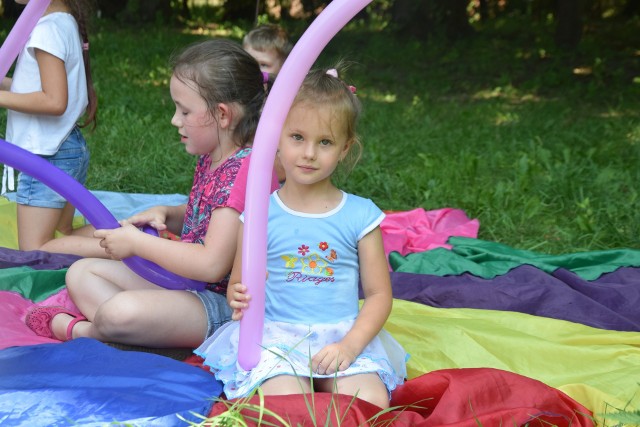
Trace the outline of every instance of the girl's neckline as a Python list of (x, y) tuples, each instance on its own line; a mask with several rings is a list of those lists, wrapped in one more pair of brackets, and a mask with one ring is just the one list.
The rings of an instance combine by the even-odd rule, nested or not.
[(341, 199), (337, 205), (331, 209), (327, 211), (323, 212), (306, 212), (293, 209), (287, 206), (281, 198), (280, 199), (279, 192), (281, 190), (276, 190), (273, 194), (274, 199), (283, 210), (290, 214), (301, 217), (316, 218), (324, 218), (329, 217), (335, 214), (340, 211), (345, 204), (347, 200), (348, 196), (343, 190), (338, 190), (341, 194)]
[(236, 147), (236, 149), (227, 156), (222, 158), (214, 164), (214, 160), (210, 153), (208, 154), (207, 154), (209, 158), (209, 163), (208, 172), (213, 172), (216, 170), (230, 159), (235, 156), (238, 152), (244, 149), (246, 147)]

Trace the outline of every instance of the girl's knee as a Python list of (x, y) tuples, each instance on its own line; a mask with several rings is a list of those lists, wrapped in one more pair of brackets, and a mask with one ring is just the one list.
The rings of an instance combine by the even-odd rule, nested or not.
[(366, 401), (383, 409), (389, 408), (390, 404), (389, 392), (383, 382), (377, 374), (363, 374), (347, 377), (343, 377), (337, 380), (338, 393), (356, 396), (360, 399)]
[(137, 329), (136, 324), (141, 318), (140, 308), (144, 305), (137, 302), (132, 296), (124, 292), (115, 295), (108, 301), (102, 304), (96, 312), (94, 320), (94, 326), (101, 335), (115, 339), (129, 335)]
[(92, 263), (92, 259), (86, 258), (79, 260), (75, 262), (69, 267), (65, 276), (65, 280), (68, 290), (72, 292), (77, 286), (81, 286), (82, 282), (86, 281), (87, 278), (90, 273), (90, 267)]

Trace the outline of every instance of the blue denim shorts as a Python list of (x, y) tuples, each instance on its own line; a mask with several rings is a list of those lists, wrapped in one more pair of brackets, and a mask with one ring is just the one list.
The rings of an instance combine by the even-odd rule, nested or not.
[[(75, 127), (67, 138), (62, 144), (56, 154), (49, 156), (40, 156), (55, 166), (68, 174), (82, 184), (86, 182), (90, 154), (84, 138), (79, 129)], [(16, 202), (19, 204), (37, 207), (52, 208), (62, 209), (67, 202), (64, 198), (40, 181), (26, 174), (21, 172), (18, 178), (18, 183), (16, 197)]]
[(228, 304), (225, 296), (209, 290), (200, 291), (194, 292), (200, 299), (204, 305), (207, 317), (207, 331), (205, 339), (210, 337), (214, 332), (224, 324), (231, 320), (232, 311)]

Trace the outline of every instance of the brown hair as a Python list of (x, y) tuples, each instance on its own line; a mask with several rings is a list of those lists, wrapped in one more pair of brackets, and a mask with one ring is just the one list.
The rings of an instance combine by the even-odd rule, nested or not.
[(287, 34), (283, 28), (275, 24), (265, 24), (255, 28), (245, 35), (243, 39), (243, 45), (245, 48), (250, 47), (255, 50), (262, 52), (270, 50), (274, 50), (283, 62), (287, 57), (291, 51), (292, 47)]
[(205, 101), (213, 117), (218, 103), (235, 104), (241, 108), (242, 114), (233, 131), (236, 144), (242, 146), (252, 143), (266, 95), (264, 84), (264, 78), (257, 61), (238, 44), (229, 40), (215, 38), (192, 44), (172, 58), (171, 62), (174, 76), (184, 82), (188, 80), (195, 83), (200, 94)]
[(82, 52), (86, 79), (88, 99), (88, 104), (85, 113), (84, 121), (79, 127), (85, 127), (91, 124), (91, 129), (95, 129), (97, 122), (97, 110), (98, 102), (91, 74), (89, 51), (88, 24), (88, 18), (95, 9), (95, 3), (91, 0), (63, 0), (69, 9), (70, 13), (75, 19), (78, 25), (80, 35), (83, 46)]

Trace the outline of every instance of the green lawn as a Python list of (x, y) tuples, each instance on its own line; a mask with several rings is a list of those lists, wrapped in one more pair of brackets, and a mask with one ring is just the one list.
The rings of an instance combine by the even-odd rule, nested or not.
[[(346, 190), (373, 199), (381, 208), (391, 210), (459, 208), (480, 221), (480, 238), (547, 253), (558, 253), (640, 246), (639, 180), (640, 140), (640, 47), (631, 43), (640, 31), (640, 22), (625, 23), (605, 22), (588, 28), (579, 50), (570, 54), (557, 51), (552, 45), (553, 26), (536, 26), (525, 20), (510, 19), (479, 28), (475, 38), (454, 44), (436, 39), (423, 43), (399, 37), (377, 28), (355, 23), (342, 30), (323, 52), (318, 62), (327, 66), (342, 58), (354, 62), (346, 79), (357, 88), (366, 110), (360, 128), (365, 155), (350, 176), (339, 184)], [(100, 100), (98, 129), (87, 136), (93, 156), (87, 187), (98, 190), (153, 193), (188, 193), (195, 159), (185, 153), (169, 121), (174, 110), (168, 91), (170, 53), (190, 42), (212, 36), (211, 32), (165, 27), (121, 27), (101, 21), (91, 41), (93, 73)], [(237, 39), (243, 35), (243, 28), (220, 26), (216, 34)], [(5, 112), (1, 112), (0, 129), (4, 130)]]

